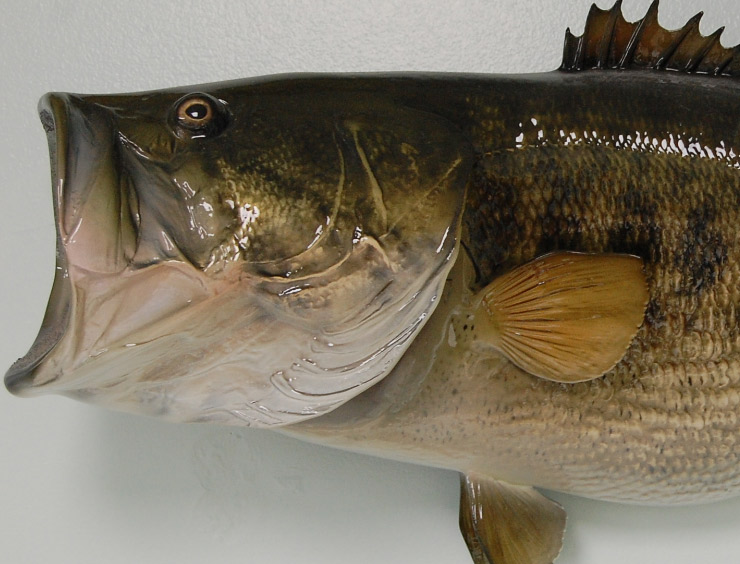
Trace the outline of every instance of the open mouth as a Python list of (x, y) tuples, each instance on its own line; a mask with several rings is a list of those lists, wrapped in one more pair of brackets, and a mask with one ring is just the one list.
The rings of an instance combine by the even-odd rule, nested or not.
[(68, 274), (66, 253), (60, 231), (63, 195), (62, 191), (67, 177), (67, 155), (69, 148), (68, 128), (69, 114), (68, 105), (62, 96), (54, 94), (47, 94), (39, 101), (39, 114), (48, 139), (54, 197), (54, 211), (57, 228), (55, 276), (45, 315), (38, 335), (28, 353), (13, 364), (5, 375), (5, 385), (10, 392), (17, 395), (31, 395), (34, 387), (38, 384), (34, 380), (37, 369), (62, 338), (68, 326), (71, 311), (72, 289)]

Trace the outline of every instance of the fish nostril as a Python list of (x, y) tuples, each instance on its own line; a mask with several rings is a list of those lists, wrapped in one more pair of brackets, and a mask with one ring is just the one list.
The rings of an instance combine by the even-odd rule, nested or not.
[(66, 108), (68, 103), (69, 95), (62, 93), (51, 92), (42, 96), (39, 101), (37, 110), (39, 114), (40, 120), (44, 129), (47, 134), (54, 132), (57, 128), (57, 122), (62, 113), (66, 113)]
[(55, 126), (54, 119), (52, 114), (49, 110), (45, 109), (41, 109), (39, 112), (39, 117), (45, 132), (48, 134), (55, 132)]

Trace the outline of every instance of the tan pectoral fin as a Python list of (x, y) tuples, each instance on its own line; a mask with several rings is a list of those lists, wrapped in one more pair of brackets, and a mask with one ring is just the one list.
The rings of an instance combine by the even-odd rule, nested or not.
[(515, 364), (533, 375), (558, 382), (573, 383), (598, 378), (615, 366), (624, 355), (642, 323), (648, 299), (647, 285), (642, 260), (630, 255), (559, 252), (537, 258), (496, 279), (484, 289), (474, 317), (479, 338), (499, 349)]
[(548, 499), (530, 487), (512, 485), (472, 475), (461, 475), (460, 527), (475, 564), (551, 564), (560, 551), (566, 522), (566, 514), (560, 505)]

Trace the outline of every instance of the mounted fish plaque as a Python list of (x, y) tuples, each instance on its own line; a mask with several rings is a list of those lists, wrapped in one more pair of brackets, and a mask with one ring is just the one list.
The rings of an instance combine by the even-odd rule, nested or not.
[(508, 76), (438, 75), (296, 75), (115, 96), (48, 94), (40, 102), (40, 117), (49, 139), (57, 233), (57, 275), (41, 330), (31, 350), (8, 370), (4, 383), (16, 395), (56, 393), (118, 409), (172, 420), (269, 427), (330, 445), (456, 470), (462, 474), (460, 526), (476, 564), (550, 564), (560, 551), (566, 514), (532, 486), (622, 502), (690, 503), (735, 495), (740, 481), (740, 331), (736, 314), (740, 309), (740, 129), (740, 57), (720, 45), (719, 34), (701, 35), (698, 17), (673, 33), (658, 25), (656, 1), (639, 23), (625, 22), (619, 1), (609, 12), (593, 7), (581, 38), (567, 33), (562, 68), (552, 73)]

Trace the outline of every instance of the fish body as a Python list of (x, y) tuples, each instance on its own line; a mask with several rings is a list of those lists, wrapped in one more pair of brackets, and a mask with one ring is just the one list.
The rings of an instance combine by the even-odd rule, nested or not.
[[(564, 250), (597, 253), (630, 253), (644, 258), (650, 295), (645, 322), (624, 358), (603, 379), (568, 385), (537, 378), (516, 369), (497, 354), (461, 361), (474, 328), (455, 316), (466, 296), (450, 288), (436, 314), (441, 323), (425, 327), (422, 341), (382, 383), (334, 413), (305, 426), (324, 428), (339, 442), (344, 427), (357, 449), (383, 437), (384, 445), (412, 442), (413, 450), (398, 449), (402, 457), (419, 452), (431, 462), (442, 452), (451, 468), (464, 459), (471, 469), (507, 468), (506, 478), (519, 482), (529, 472), (526, 482), (596, 497), (634, 501), (671, 502), (723, 497), (736, 487), (738, 476), (736, 429), (739, 337), (736, 310), (740, 295), (736, 289), (740, 243), (733, 219), (740, 200), (736, 123), (725, 116), (737, 115), (740, 101), (735, 84), (728, 80), (715, 91), (707, 77), (653, 76), (637, 71), (618, 74), (555, 74), (477, 81), (464, 92), (493, 92), (476, 100), (475, 119), (468, 123), (476, 156), (463, 222), (462, 243), (473, 265), (473, 279), (460, 285), (473, 293), (506, 271), (549, 252)], [(438, 350), (431, 367), (419, 371), (419, 360), (430, 350)], [(447, 322), (441, 322), (443, 305), (447, 307)], [(547, 100), (546, 112), (534, 107)], [(721, 108), (716, 114), (698, 108)], [(706, 456), (693, 457), (699, 448)]]
[(5, 375), (8, 389), (23, 396), (50, 391), (120, 409), (180, 421), (201, 421), (272, 428), (327, 444), (462, 472), (461, 528), (476, 564), (551, 561), (559, 551), (565, 515), (531, 485), (609, 500), (657, 503), (686, 503), (723, 498), (738, 492), (740, 335), (736, 314), (740, 301), (740, 236), (736, 230), (740, 197), (740, 95), (733, 53), (698, 32), (698, 20), (673, 33), (657, 26), (656, 5), (635, 25), (622, 19), (619, 3), (611, 11), (592, 10), (583, 38), (567, 37), (562, 70), (534, 75), (315, 75), (281, 76), (115, 97), (48, 94), (39, 105), (51, 147), (57, 232), (57, 275), (44, 322), (34, 347)]

